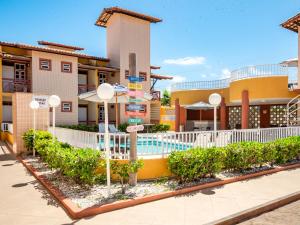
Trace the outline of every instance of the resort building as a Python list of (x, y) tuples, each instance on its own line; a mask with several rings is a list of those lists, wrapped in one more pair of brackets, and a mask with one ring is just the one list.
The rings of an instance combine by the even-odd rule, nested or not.
[[(12, 95), (17, 92), (31, 93), (34, 95), (57, 95), (62, 99), (61, 106), (57, 111), (57, 124), (76, 124), (80, 123), (89, 124), (94, 124), (104, 121), (104, 106), (101, 104), (79, 100), (78, 95), (82, 93), (94, 90), (102, 83), (119, 84), (127, 86), (128, 82), (129, 58), (129, 53), (135, 53), (137, 61), (136, 66), (137, 76), (142, 77), (143, 91), (153, 95), (152, 101), (145, 103), (142, 110), (145, 114), (144, 123), (158, 123), (160, 118), (160, 92), (155, 90), (154, 86), (157, 80), (166, 79), (172, 79), (171, 77), (154, 74), (151, 71), (160, 67), (151, 66), (150, 61), (150, 24), (161, 22), (161, 19), (115, 7), (104, 9), (100, 16), (96, 21), (95, 25), (106, 28), (106, 35), (107, 57), (92, 56), (81, 53), (84, 49), (80, 47), (45, 41), (38, 41), (38, 46), (0, 41), (0, 83), (3, 83), (0, 87), (0, 122), (13, 122)], [(126, 109), (125, 104), (120, 104), (120, 109), (116, 115), (115, 111), (115, 104), (109, 104), (109, 118), (110, 122), (115, 122), (118, 116), (121, 124), (127, 121), (125, 114)]]
[(279, 127), (299, 124), (298, 121), (299, 114), (298, 105), (298, 100), (300, 89), (298, 85), (300, 77), (299, 69), (295, 72), (299, 74), (292, 77), (293, 69), (290, 67), (300, 67), (299, 63), (300, 51), (300, 13), (281, 24), (281, 26), (294, 32), (298, 33), (298, 59), (287, 60), (281, 63), (272, 65), (266, 65), (250, 66), (232, 71), (230, 77), (226, 79), (207, 81), (184, 82), (174, 84), (171, 89), (171, 100), (175, 113), (175, 131), (183, 130), (187, 131), (198, 130), (213, 130), (213, 110), (208, 103), (209, 94), (216, 93), (222, 95), (222, 101), (218, 109), (218, 127), (223, 130), (228, 129), (239, 129), (258, 128)]

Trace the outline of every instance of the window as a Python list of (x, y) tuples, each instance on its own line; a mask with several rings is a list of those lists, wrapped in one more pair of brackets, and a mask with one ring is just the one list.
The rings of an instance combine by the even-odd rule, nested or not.
[(51, 60), (47, 59), (41, 59), (40, 57), (39, 62), (40, 71), (41, 70), (51, 71)]
[(99, 112), (98, 110), (99, 114), (99, 122), (104, 122), (105, 118), (104, 106), (103, 105), (99, 105)]
[(102, 71), (101, 70), (98, 74), (98, 77), (99, 85), (103, 83), (106, 83), (107, 81), (107, 73)]
[(68, 73), (72, 73), (72, 63), (70, 62), (61, 62), (61, 72)]
[(129, 75), (129, 70), (125, 70), (125, 79), (128, 79)]
[(72, 102), (62, 102), (61, 105), (61, 112), (72, 112)]
[(145, 72), (139, 72), (139, 77), (140, 77), (142, 81), (147, 81), (147, 73)]

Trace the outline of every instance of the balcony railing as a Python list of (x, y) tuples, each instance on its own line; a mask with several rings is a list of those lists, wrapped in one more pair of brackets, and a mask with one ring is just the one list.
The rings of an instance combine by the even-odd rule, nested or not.
[(152, 99), (153, 100), (155, 100), (160, 101), (161, 95), (160, 96), (160, 91), (151, 91)]
[(2, 84), (3, 92), (13, 93), (14, 92), (30, 92), (31, 90), (31, 81), (29, 80), (19, 81), (14, 79), (8, 78), (2, 78)]
[(95, 90), (96, 88), (96, 86), (94, 85), (78, 84), (78, 94), (80, 94)]
[(198, 81), (186, 82), (176, 83), (171, 86), (171, 91), (186, 90), (198, 90), (219, 89), (229, 87), (230, 82), (250, 78), (261, 77), (284, 76), (288, 76), (289, 74), (289, 70), (287, 66), (276, 64), (266, 64), (268, 65), (264, 65), (250, 66), (246, 67), (232, 71), (229, 78), (217, 80), (205, 81)]

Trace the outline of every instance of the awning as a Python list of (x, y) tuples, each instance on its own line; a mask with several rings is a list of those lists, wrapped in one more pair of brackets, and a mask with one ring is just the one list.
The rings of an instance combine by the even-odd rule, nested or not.
[(196, 103), (195, 103), (191, 105), (188, 105), (184, 106), (184, 108), (192, 110), (206, 110), (213, 109), (214, 107), (214, 106), (208, 103), (206, 103), (201, 101)]
[(284, 61), (279, 64), (281, 65), (285, 65), (289, 67), (298, 67), (298, 58), (292, 58), (294, 59), (289, 59)]

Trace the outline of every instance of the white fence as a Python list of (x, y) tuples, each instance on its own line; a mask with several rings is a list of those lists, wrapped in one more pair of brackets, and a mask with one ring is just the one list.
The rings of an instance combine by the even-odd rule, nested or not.
[(260, 77), (283, 76), (289, 76), (289, 69), (287, 66), (278, 64), (266, 64), (264, 65), (258, 65), (245, 67), (232, 71), (229, 78), (225, 79), (206, 81), (198, 81), (184, 82), (176, 83), (171, 86), (171, 91), (186, 90), (194, 90), (192, 89), (198, 90), (217, 89), (229, 87), (229, 84), (234, 81), (250, 78)]
[[(233, 143), (244, 141), (255, 141), (263, 143), (291, 136), (300, 136), (300, 127), (285, 127), (281, 128), (250, 129), (242, 130), (231, 130), (217, 131), (216, 136), (216, 140), (214, 140), (214, 131), (184, 132), (138, 134), (137, 148), (138, 156), (141, 157), (149, 156), (154, 157), (163, 157), (173, 151), (181, 151), (196, 147), (203, 147), (203, 148), (215, 146), (221, 147)], [(99, 150), (104, 150), (104, 134), (74, 130), (62, 128), (56, 128), (55, 135), (59, 141), (68, 143), (73, 146), (84, 148), (91, 148)], [(129, 154), (130, 146), (129, 134), (121, 133), (116, 134), (110, 134), (110, 142), (111, 156), (115, 158), (128, 158)], [(48, 130), (53, 133), (51, 128)]]

